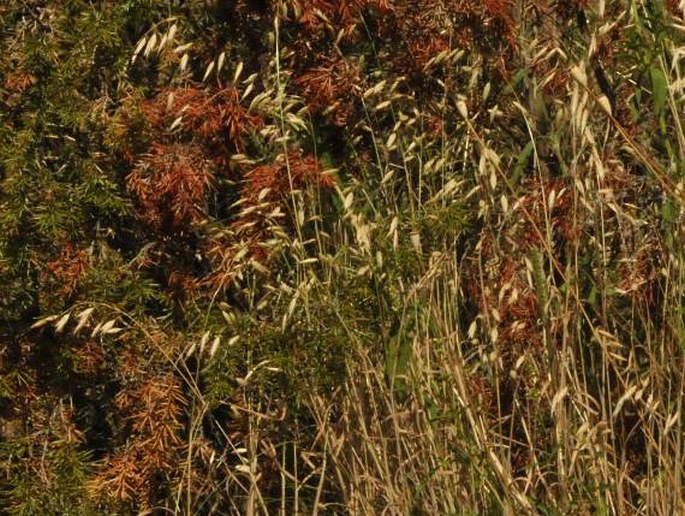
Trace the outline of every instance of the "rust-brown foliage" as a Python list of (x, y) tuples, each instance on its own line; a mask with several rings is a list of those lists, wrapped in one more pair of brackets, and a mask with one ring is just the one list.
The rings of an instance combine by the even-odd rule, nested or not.
[(143, 504), (154, 503), (159, 485), (171, 481), (178, 470), (178, 463), (184, 444), (179, 433), (183, 427), (181, 419), (186, 400), (178, 380), (171, 375), (159, 375), (136, 382), (120, 391), (116, 398), (116, 406), (120, 415), (126, 422), (130, 433), (125, 443), (119, 447), (105, 460), (98, 473), (91, 482), (90, 487), (92, 494), (97, 497), (110, 497), (123, 502), (137, 500)]
[[(273, 163), (259, 165), (246, 172), (241, 189), (241, 210), (229, 231), (219, 232), (209, 241), (207, 253), (214, 271), (203, 281), (214, 290), (221, 290), (227, 288), (242, 269), (242, 264), (252, 260), (264, 265), (269, 263), (271, 255), (267, 241), (274, 235), (270, 230), (275, 224), (280, 226), (280, 221), (273, 217), (275, 213), (281, 214), (289, 210), (292, 192), (308, 188), (321, 189), (330, 189), (336, 184), (332, 175), (324, 173), (326, 169), (315, 157), (292, 151), (278, 157)], [(241, 256), (240, 261), (235, 260)]]
[(67, 298), (76, 292), (80, 283), (85, 277), (91, 266), (91, 259), (87, 250), (77, 248), (72, 243), (67, 243), (62, 246), (59, 257), (47, 263), (43, 275), (43, 281), (46, 286), (54, 290), (55, 294), (61, 297)]
[(200, 221), (205, 213), (205, 198), (211, 186), (212, 170), (210, 163), (206, 159), (198, 146), (190, 144), (177, 144), (167, 145), (160, 143), (153, 143), (149, 153), (140, 160), (127, 178), (127, 187), (138, 203), (140, 218), (159, 231), (166, 232), (186, 233), (192, 229), (192, 225)]

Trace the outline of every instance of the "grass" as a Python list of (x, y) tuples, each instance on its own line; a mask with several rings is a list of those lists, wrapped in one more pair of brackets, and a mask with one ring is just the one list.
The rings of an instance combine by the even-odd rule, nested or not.
[[(352, 330), (358, 323), (339, 316), (352, 350), (347, 363), (347, 379), (328, 400), (317, 395), (307, 402), (316, 423), (321, 473), (336, 489), (346, 510), (353, 513), (477, 513), (487, 510), (508, 513), (672, 513), (682, 511), (682, 385), (681, 246), (664, 225), (647, 222), (660, 208), (640, 198), (646, 182), (663, 192), (669, 207), (679, 206), (679, 161), (663, 162), (630, 136), (590, 84), (588, 63), (582, 54), (556, 63), (571, 69), (564, 96), (550, 100), (556, 112), (545, 135), (530, 127), (536, 116), (517, 103), (519, 119), (528, 127), (534, 155), (526, 168), (525, 187), (511, 178), (511, 142), (494, 140), (497, 124), (482, 129), (462, 99), (444, 109), (456, 109), (462, 116), (452, 133), (432, 142), (410, 110), (411, 101), (380, 95), (375, 106), (371, 87), (364, 130), (370, 131), (376, 151), (376, 161), (341, 193), (344, 217), (335, 234), (318, 237), (338, 252), (328, 275), (366, 278), (374, 285), (376, 310), (389, 312), (375, 336)], [(313, 268), (306, 267), (306, 285), (293, 285), (294, 292), (318, 290), (321, 298), (341, 295)], [(675, 88), (663, 61), (659, 67), (669, 86), (668, 117), (679, 126)], [(456, 73), (476, 75), (478, 60), (453, 56)], [(562, 170), (553, 172), (541, 148), (551, 146)], [(393, 131), (376, 130), (379, 114), (388, 109)], [(625, 152), (646, 173), (641, 179), (627, 171)], [(457, 93), (445, 88), (444, 104)]]

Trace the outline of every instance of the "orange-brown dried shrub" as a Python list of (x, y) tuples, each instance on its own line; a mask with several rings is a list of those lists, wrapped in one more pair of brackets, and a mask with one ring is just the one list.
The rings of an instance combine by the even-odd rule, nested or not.
[(66, 298), (74, 294), (77, 290), (80, 283), (86, 276), (90, 267), (90, 256), (87, 250), (77, 248), (72, 243), (68, 243), (62, 246), (59, 257), (52, 261), (48, 262), (42, 272), (43, 280), (43, 284), (53, 285), (55, 294), (62, 298)]
[(294, 83), (300, 88), (301, 93), (305, 98), (310, 111), (315, 114), (328, 113), (335, 125), (342, 126), (347, 123), (353, 110), (354, 100), (354, 88), (360, 80), (358, 67), (343, 58), (337, 59), (323, 59), (320, 64), (309, 69), (294, 79)]
[(685, 16), (685, 8), (683, 8), (681, 0), (667, 0), (666, 5), (670, 13), (675, 17), (682, 20)]
[(80, 347), (74, 350), (74, 370), (79, 373), (86, 375), (94, 375), (100, 372), (106, 360), (106, 352), (102, 345), (93, 340), (89, 340)]
[(5, 89), (10, 93), (19, 94), (36, 84), (37, 80), (35, 76), (27, 73), (20, 69), (10, 71), (6, 76), (4, 82)]
[[(289, 195), (292, 189), (300, 189), (309, 185), (326, 188), (334, 187), (335, 179), (330, 175), (324, 174), (324, 166), (313, 156), (303, 156), (293, 152), (289, 152), (272, 164), (261, 165), (248, 172), (241, 191), (243, 199), (250, 203), (255, 203), (261, 194), (263, 199), (274, 201), (282, 200), (285, 196)], [(267, 194), (263, 194), (264, 190), (268, 190)]]
[(302, 190), (308, 187), (324, 189), (332, 188), (336, 182), (331, 175), (325, 174), (323, 165), (313, 156), (304, 156), (292, 150), (272, 163), (260, 165), (246, 173), (241, 190), (241, 213), (228, 232), (222, 232), (213, 237), (208, 246), (208, 256), (214, 270), (203, 283), (216, 290), (222, 290), (229, 286), (244, 264), (252, 260), (265, 265), (271, 257), (265, 242), (274, 236), (267, 231), (271, 222), (269, 214), (277, 208), (287, 208), (289, 196), (293, 190)]
[(242, 105), (240, 99), (240, 93), (237, 87), (231, 86), (213, 92), (199, 91), (192, 88), (177, 92), (175, 103), (183, 112), (184, 127), (192, 134), (200, 134), (206, 141), (226, 145), (229, 149), (244, 153), (247, 136), (263, 127), (264, 123), (262, 117), (250, 113), (248, 108)]
[(143, 504), (154, 503), (155, 493), (163, 491), (168, 483), (173, 482), (179, 469), (180, 460), (179, 455), (184, 446), (180, 433), (183, 427), (182, 417), (186, 402), (179, 380), (171, 375), (160, 375), (124, 389), (116, 397), (115, 403), (122, 416), (127, 420), (130, 436), (126, 444), (116, 450), (114, 454), (107, 459), (101, 469), (91, 482), (90, 487), (92, 495), (97, 498), (108, 497), (122, 502), (133, 501)]
[(249, 108), (242, 105), (238, 88), (231, 86), (217, 90), (206, 90), (192, 85), (187, 87), (167, 89), (142, 104), (142, 109), (149, 124), (157, 131), (162, 134), (169, 131), (177, 117), (181, 117), (180, 131), (187, 139), (200, 137), (201, 142), (213, 147), (213, 156), (226, 158), (225, 153), (236, 151), (241, 153), (245, 151), (247, 136), (263, 127), (264, 123), (262, 118), (249, 112)]
[(360, 21), (359, 14), (361, 2), (345, 0), (291, 0), (290, 5), (291, 9), (298, 24), (310, 35), (314, 35), (319, 32), (327, 30), (333, 31), (337, 29), (350, 30)]
[(203, 218), (205, 213), (206, 196), (209, 192), (213, 176), (211, 165), (198, 146), (191, 144), (176, 144), (166, 145), (159, 143), (153, 143), (148, 154), (141, 159), (127, 178), (127, 186), (137, 203), (140, 218), (157, 230), (166, 233), (180, 233), (189, 231), (192, 226)]

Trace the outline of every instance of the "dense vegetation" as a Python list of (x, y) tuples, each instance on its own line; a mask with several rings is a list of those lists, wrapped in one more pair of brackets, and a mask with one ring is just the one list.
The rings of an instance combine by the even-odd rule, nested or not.
[(685, 236), (683, 228), (685, 157), (685, 6), (682, 2), (578, 0), (210, 0), (168, 1), (0, 0), (0, 428), (0, 512), (10, 514), (228, 514), (232, 513), (477, 514), (673, 514), (685, 511), (685, 360)]

